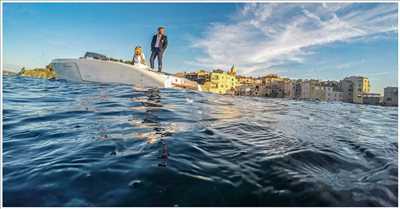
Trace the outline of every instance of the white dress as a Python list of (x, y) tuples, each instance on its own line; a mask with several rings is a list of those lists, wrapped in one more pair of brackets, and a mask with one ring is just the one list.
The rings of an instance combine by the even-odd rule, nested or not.
[(137, 55), (135, 54), (133, 58), (133, 64), (142, 64), (142, 62), (146, 63), (145, 62), (144, 56), (145, 57), (143, 53), (141, 55)]

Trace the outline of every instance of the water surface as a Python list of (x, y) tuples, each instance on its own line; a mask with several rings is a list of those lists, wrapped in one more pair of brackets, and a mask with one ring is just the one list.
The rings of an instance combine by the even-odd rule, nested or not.
[(128, 85), (84, 83), (77, 83), (8, 76), (3, 78), (3, 199), (5, 206), (398, 206), (397, 108), (339, 103), (313, 102), (253, 97), (234, 97), (172, 89), (150, 90), (136, 89)]

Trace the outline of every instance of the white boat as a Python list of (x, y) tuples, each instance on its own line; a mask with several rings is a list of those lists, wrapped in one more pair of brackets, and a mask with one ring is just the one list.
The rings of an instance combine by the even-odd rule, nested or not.
[(134, 65), (108, 60), (95, 59), (85, 56), (84, 58), (74, 59), (56, 59), (52, 60), (51, 65), (56, 72), (57, 79), (62, 79), (80, 82), (91, 82), (114, 83), (130, 84), (139, 88), (183, 88), (201, 91), (201, 86), (195, 82), (187, 79), (178, 77), (164, 73), (157, 72), (145, 65)]

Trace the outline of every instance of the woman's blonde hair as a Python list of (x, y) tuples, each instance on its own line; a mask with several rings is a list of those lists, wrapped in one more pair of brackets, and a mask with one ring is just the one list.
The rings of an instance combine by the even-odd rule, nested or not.
[(140, 46), (136, 46), (135, 49), (135, 54), (139, 54), (138, 55), (142, 54), (142, 48)]

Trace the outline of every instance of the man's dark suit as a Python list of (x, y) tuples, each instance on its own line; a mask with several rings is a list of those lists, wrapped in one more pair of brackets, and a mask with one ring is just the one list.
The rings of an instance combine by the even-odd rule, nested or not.
[(154, 68), (154, 61), (157, 56), (158, 64), (158, 71), (161, 72), (162, 66), (162, 57), (164, 52), (167, 47), (168, 43), (167, 36), (165, 35), (161, 35), (160, 42), (158, 47), (156, 47), (157, 38), (157, 34), (155, 34), (152, 39), (151, 46), (151, 50), (152, 52), (150, 58), (150, 65), (153, 70)]

